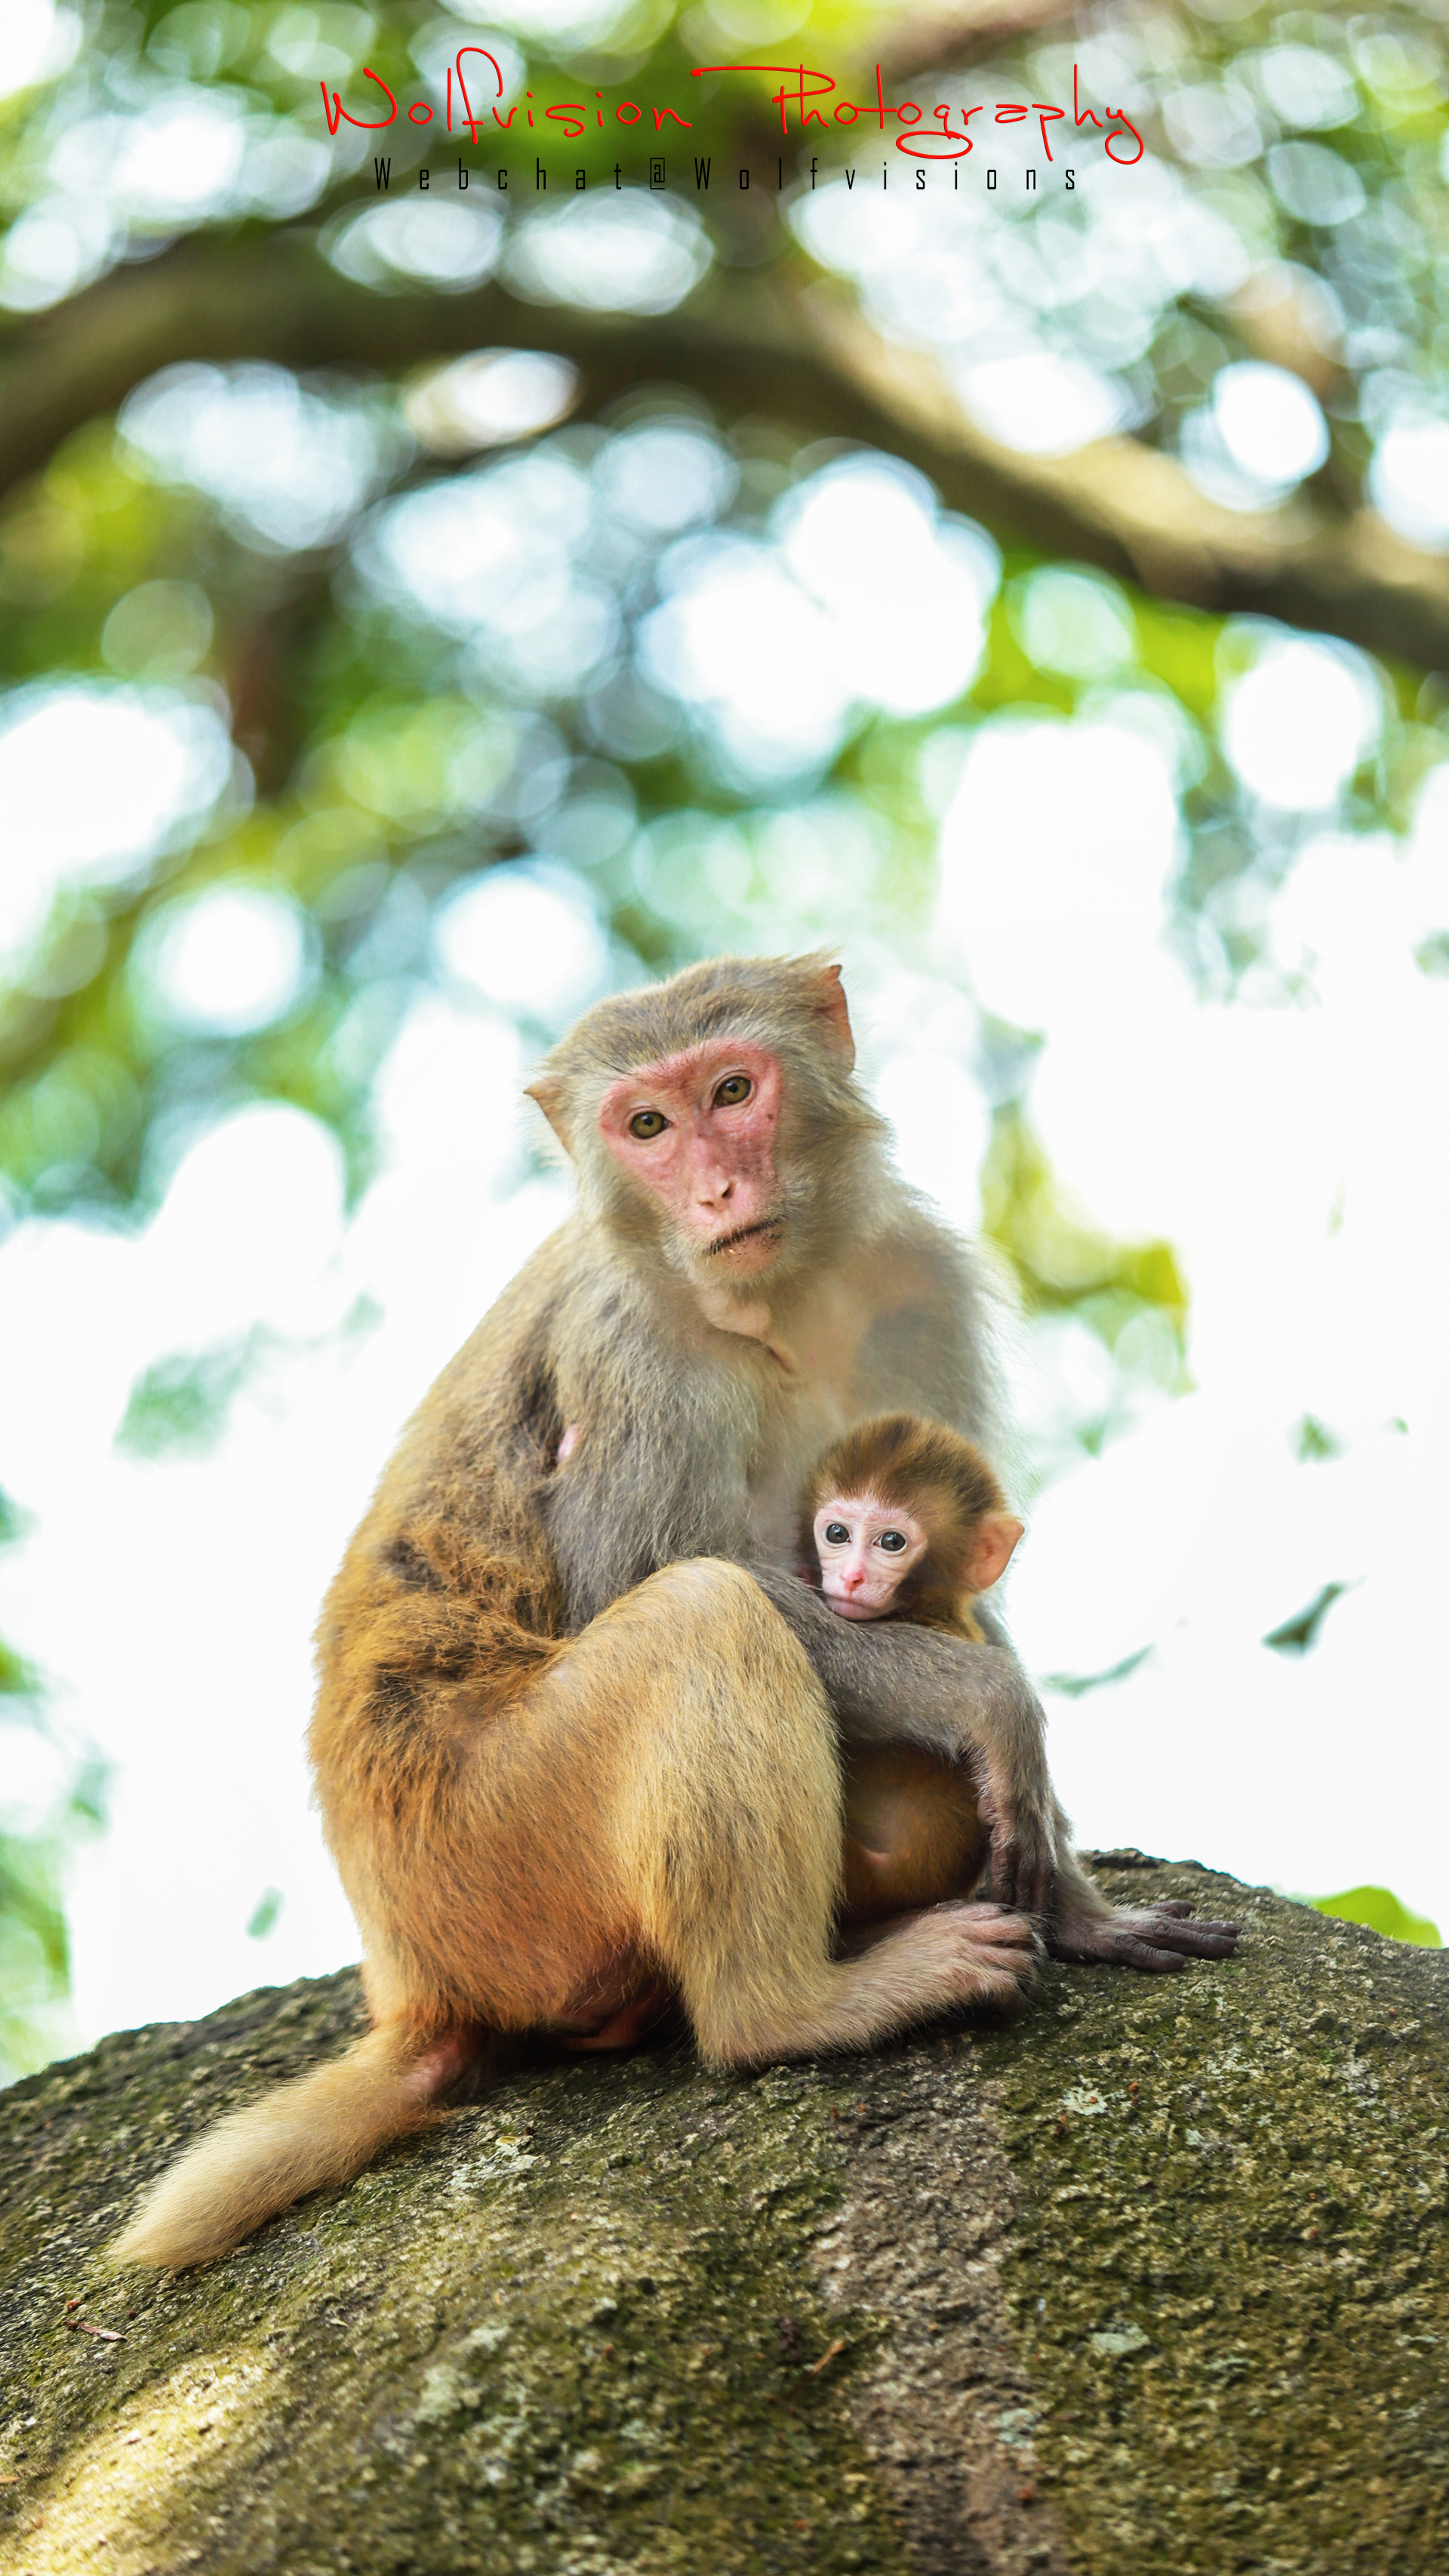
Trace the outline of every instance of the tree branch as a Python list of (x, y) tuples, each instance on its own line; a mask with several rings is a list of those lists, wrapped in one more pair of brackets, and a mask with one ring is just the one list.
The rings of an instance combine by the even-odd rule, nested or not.
[(903, 457), (930, 477), (947, 503), (1034, 549), (1091, 563), (1160, 597), (1222, 611), (1253, 612), (1314, 628), (1427, 667), (1449, 667), (1449, 563), (1402, 543), (1365, 507), (1337, 516), (1305, 493), (1264, 515), (1236, 515), (1205, 498), (1170, 457), (1130, 439), (1104, 439), (1064, 458), (1031, 457), (995, 442), (966, 417), (933, 357), (883, 341), (842, 291), (823, 281), (799, 288), (781, 271), (740, 281), (718, 275), (676, 312), (643, 318), (524, 303), (494, 282), (465, 295), (375, 294), (332, 272), (305, 234), (194, 238), (150, 264), (121, 269), (82, 296), (14, 331), (0, 360), (0, 491), (40, 466), (69, 431), (114, 409), (132, 387), (169, 362), (266, 358), (295, 368), (358, 367), (392, 375), (420, 361), (484, 346), (529, 346), (567, 356), (581, 372), (581, 410), (592, 415), (639, 382), (676, 382), (704, 396), (722, 418), (768, 414), (810, 435), (858, 440)]

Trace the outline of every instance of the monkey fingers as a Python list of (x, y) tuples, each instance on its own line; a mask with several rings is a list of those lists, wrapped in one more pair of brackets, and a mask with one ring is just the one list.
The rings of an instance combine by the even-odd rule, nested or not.
[(1234, 1954), (1241, 1927), (1223, 1921), (1186, 1919), (1191, 1910), (1177, 1901), (1166, 1901), (1162, 1905), (1140, 1910), (1115, 1910), (1085, 1918), (1074, 1915), (1048, 1927), (1047, 1946), (1051, 1956), (1075, 1964), (1122, 1964), (1146, 1973), (1171, 1973), (1181, 1970), (1189, 1958), (1220, 1959)]
[(1023, 1916), (992, 1902), (949, 1900), (929, 1910), (927, 1920), (946, 1924), (962, 1939), (962, 1954), (981, 1986), (962, 1994), (962, 2002), (991, 2002), (1002, 2008), (1020, 2002), (1032, 1978), (1041, 1948), (1034, 1926)]
[(1002, 1950), (1011, 1957), (1017, 1974), (1027, 1977), (1044, 1950), (1039, 1930), (1025, 1914), (1012, 1910), (993, 1900), (971, 1899), (950, 1899), (932, 1911), (952, 1913), (967, 1920), (971, 1931), (989, 1947)]
[(1033, 1976), (1041, 1948), (1034, 1926), (1024, 1917), (988, 1901), (948, 1900), (915, 1914), (897, 1918), (893, 1925), (876, 1927), (877, 1931), (911, 1929), (949, 1958), (952, 1971), (950, 2003), (958, 2008), (986, 2005), (1008, 2010), (1021, 2002)]

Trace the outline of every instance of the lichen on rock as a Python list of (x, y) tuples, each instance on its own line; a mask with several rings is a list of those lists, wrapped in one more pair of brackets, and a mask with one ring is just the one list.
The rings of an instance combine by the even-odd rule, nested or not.
[(144, 2181), (213, 2116), (344, 2043), (362, 2017), (352, 1973), (251, 1996), (200, 2023), (121, 2034), (1, 2096), (0, 2567), (9, 2576), (163, 2576), (194, 2566), (226, 2576), (448, 2575), (657, 2576), (671, 2570), (870, 2570), (870, 2576), (1102, 2576), (1150, 2559), (1178, 2570), (1425, 2576), (1449, 2562), (1447, 1963), (1196, 1870), (1112, 1858), (1115, 1895), (1181, 1894), (1248, 1923), (1238, 1961), (1157, 1980), (1051, 1967), (1012, 2024), (926, 2032), (878, 2055), (721, 2079), (678, 2043), (615, 2061), (532, 2056), (435, 2131), (278, 2220), (222, 2264), (165, 2279), (107, 2273), (101, 2254)]

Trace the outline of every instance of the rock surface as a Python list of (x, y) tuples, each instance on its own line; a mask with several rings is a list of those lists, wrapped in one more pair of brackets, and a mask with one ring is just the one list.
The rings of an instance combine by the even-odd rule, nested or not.
[(876, 2056), (719, 2079), (677, 2045), (619, 2060), (534, 2058), (435, 2132), (274, 2223), (227, 2261), (188, 2277), (108, 2276), (99, 2256), (139, 2188), (205, 2120), (343, 2042), (361, 2019), (352, 1973), (247, 1997), (200, 2023), (126, 2032), (0, 2096), (0, 2567), (9, 2576), (164, 2576), (195, 2568), (227, 2576), (663, 2575), (663, 2571), (867, 2570), (873, 2576), (1111, 2576), (1152, 2564), (1180, 2576), (1418, 2576), (1449, 2564), (1449, 1963), (1201, 1871), (1114, 1853), (1098, 1872), (1119, 1898), (1179, 1894), (1246, 1924), (1238, 1961), (1157, 1980), (1052, 1967), (1010, 2027), (930, 2032)]

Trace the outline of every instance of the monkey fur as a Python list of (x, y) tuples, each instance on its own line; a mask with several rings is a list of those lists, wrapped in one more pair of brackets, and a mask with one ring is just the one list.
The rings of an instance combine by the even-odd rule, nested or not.
[[(866, 1503), (913, 1518), (928, 1542), (925, 1554), (894, 1581), (885, 1609), (869, 1614), (905, 1617), (981, 1642), (985, 1634), (969, 1607), (970, 1597), (998, 1578), (1023, 1526), (1010, 1515), (997, 1476), (979, 1446), (948, 1427), (902, 1412), (867, 1418), (831, 1445), (812, 1469), (801, 1496), (797, 1537), (800, 1559), (807, 1568), (820, 1570), (817, 1523), (827, 1504)], [(979, 1535), (989, 1526), (1000, 1530), (1004, 1543), (977, 1572), (974, 1560)]]
[[(526, 2032), (598, 2045), (629, 2037), (664, 1990), (678, 1995), (706, 2062), (742, 2065), (870, 2045), (914, 2021), (1020, 1996), (1042, 1936), (1059, 1955), (1166, 1969), (1232, 1948), (1232, 1930), (1183, 1922), (1165, 1909), (1116, 1915), (1076, 1865), (1046, 1771), (1040, 1708), (1008, 1648), (895, 1621), (852, 1629), (794, 1574), (795, 1500), (812, 1459), (862, 1416), (904, 1406), (989, 1440), (994, 1397), (984, 1300), (967, 1253), (892, 1172), (882, 1123), (852, 1079), (853, 1044), (838, 966), (816, 959), (719, 959), (596, 1005), (551, 1052), (532, 1090), (577, 1174), (577, 1209), (516, 1277), (409, 1422), (323, 1605), (310, 1750), (326, 1835), (360, 1928), (372, 2032), (354, 2050), (222, 2122), (155, 2185), (115, 2250), (117, 2260), (178, 2267), (214, 2258), (298, 2196), (353, 2175), (386, 2141), (427, 2124), (489, 2034)], [(989, 1834), (993, 1901), (907, 1911), (846, 1957), (834, 1950), (842, 1887), (842, 1748), (905, 1743), (966, 1766)]]
[[(982, 1450), (945, 1425), (900, 1413), (870, 1417), (837, 1440), (817, 1461), (801, 1493), (797, 1536), (801, 1562), (820, 1575), (820, 1525), (830, 1510), (856, 1515), (869, 1504), (881, 1515), (900, 1516), (927, 1541), (925, 1553), (891, 1581), (882, 1606), (858, 1615), (903, 1618), (981, 1642), (984, 1632), (970, 1607), (973, 1592), (996, 1578), (1022, 1531)], [(849, 1929), (913, 1907), (972, 1894), (986, 1863), (989, 1839), (968, 1769), (917, 1748), (902, 1746), (845, 1748), (844, 1924)]]

